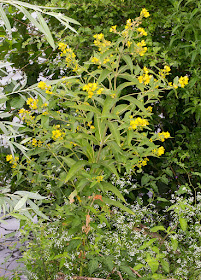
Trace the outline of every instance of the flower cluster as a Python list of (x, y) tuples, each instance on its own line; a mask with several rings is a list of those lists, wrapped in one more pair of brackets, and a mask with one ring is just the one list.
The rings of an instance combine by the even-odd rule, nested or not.
[(76, 59), (76, 55), (75, 54), (71, 48), (68, 48), (68, 45), (64, 43), (60, 43), (58, 44), (59, 48), (62, 52), (60, 55), (62, 56), (66, 56), (66, 63), (67, 67), (71, 68), (74, 72), (77, 72), (78, 68), (78, 63)]
[(189, 80), (188, 76), (184, 76), (183, 78), (182, 75), (179, 79), (179, 81), (180, 87), (184, 88), (184, 86), (188, 84), (188, 80)]
[(149, 69), (148, 71), (147, 67), (145, 67), (143, 68), (144, 74), (143, 75), (138, 77), (138, 81), (141, 83), (145, 83), (143, 84), (148, 85), (150, 81), (153, 76), (154, 75), (149, 75)]
[(139, 168), (143, 167), (141, 166), (146, 166), (148, 161), (150, 160), (146, 157), (146, 158), (143, 159), (138, 161), (137, 165), (135, 165)]
[(43, 89), (41, 90), (46, 90), (44, 91), (48, 94), (53, 94), (53, 92), (51, 90), (51, 86), (48, 86), (45, 82), (41, 81), (38, 83), (38, 88)]
[(140, 16), (145, 17), (146, 18), (150, 16), (150, 15), (146, 8), (143, 8), (140, 14)]
[(163, 146), (159, 147), (158, 149), (154, 149), (152, 150), (153, 154), (157, 156), (162, 156), (160, 155), (164, 154), (165, 150)]
[(142, 42), (137, 43), (137, 47), (138, 47), (136, 51), (137, 51), (137, 54), (138, 52), (140, 56), (144, 56), (145, 52), (146, 54), (147, 49), (146, 44), (144, 40), (140, 41)]
[(40, 140), (37, 141), (34, 137), (31, 142), (32, 146), (37, 147), (41, 147), (42, 145), (42, 141)]
[(147, 36), (147, 32), (144, 30), (145, 29), (140, 27), (136, 30), (140, 33), (141, 36)]
[(98, 47), (100, 52), (102, 53), (108, 49), (111, 45), (111, 42), (106, 40), (104, 37), (104, 34), (100, 33), (101, 34), (95, 34), (93, 37), (97, 40), (94, 40), (94, 45)]
[(165, 140), (166, 139), (170, 137), (170, 133), (168, 132), (161, 132), (163, 133), (158, 133), (159, 139), (160, 141), (164, 142)]
[(62, 140), (64, 138), (65, 134), (60, 128), (60, 125), (57, 125), (53, 128), (55, 128), (52, 132), (52, 139), (56, 141), (57, 140)]
[(22, 120), (26, 120), (25, 121), (28, 125), (32, 123), (35, 118), (35, 116), (32, 116), (32, 113), (30, 111), (26, 110), (23, 108), (19, 110), (19, 114)]
[(89, 83), (83, 86), (83, 90), (87, 91), (88, 95), (88, 98), (92, 98), (93, 95), (96, 94), (98, 95), (102, 93), (104, 89), (102, 88), (98, 88), (98, 84), (96, 83)]
[(16, 168), (17, 166), (17, 162), (19, 161), (19, 157), (15, 157), (15, 158), (11, 155), (7, 155), (6, 157), (6, 161), (8, 161), (11, 165), (12, 163), (12, 168)]
[(63, 52), (60, 54), (62, 56), (66, 54), (68, 46), (67, 45), (67, 44), (61, 42), (61, 43), (58, 44), (59, 49)]
[(36, 110), (38, 108), (38, 104), (37, 106), (39, 100), (38, 99), (30, 98), (32, 97), (28, 98), (26, 102), (27, 104), (28, 106), (29, 104), (30, 109)]
[(170, 67), (166, 65), (166, 67), (165, 65), (163, 70), (162, 68), (159, 72), (159, 75), (164, 78), (167, 76), (165, 75), (169, 75), (171, 70), (171, 68)]
[(146, 119), (143, 119), (139, 117), (138, 118), (132, 119), (130, 121), (130, 125), (129, 129), (135, 129), (133, 130), (139, 129), (141, 130), (142, 128), (150, 124), (149, 123)]
[(113, 27), (112, 25), (109, 31), (115, 33), (118, 31), (116, 29), (117, 25), (114, 25)]
[(103, 176), (99, 175), (101, 176), (97, 176), (96, 178), (96, 181), (99, 182), (103, 181)]

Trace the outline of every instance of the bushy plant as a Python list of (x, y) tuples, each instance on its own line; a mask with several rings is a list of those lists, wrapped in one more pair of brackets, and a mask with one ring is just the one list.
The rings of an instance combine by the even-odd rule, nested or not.
[[(170, 72), (170, 67), (165, 64), (163, 69), (156, 69), (146, 66), (142, 68), (138, 65), (138, 58), (146, 55), (147, 47), (144, 37), (148, 34), (141, 25), (143, 18), (149, 17), (149, 13), (144, 7), (139, 17), (134, 20), (128, 19), (123, 29), (116, 26), (111, 26), (110, 31), (116, 39), (112, 41), (106, 40), (103, 33), (94, 35), (94, 45), (99, 48), (85, 64), (80, 66), (73, 50), (63, 43), (59, 43), (59, 48), (66, 67), (76, 74), (71, 77), (65, 77), (56, 81), (42, 81), (27, 90), (30, 96), (26, 101), (26, 107), (19, 109), (19, 120), (26, 126), (21, 130), (26, 137), (22, 140), (22, 144), (26, 144), (28, 150), (25, 154), (7, 155), (6, 159), (11, 164), (16, 182), (25, 190), (36, 191), (50, 199), (43, 202), (43, 211), (49, 218), (49, 222), (36, 225), (31, 224), (31, 229), (35, 235), (29, 251), (24, 254), (24, 258), (28, 261), (27, 268), (46, 279), (54, 279), (57, 272), (62, 271), (67, 274), (71, 271), (81, 277), (88, 274), (93, 275), (98, 268), (100, 262), (99, 257), (104, 262), (105, 256), (111, 255), (109, 250), (115, 250), (116, 245), (109, 243), (108, 238), (115, 228), (113, 221), (118, 215), (112, 205), (128, 213), (127, 229), (119, 260), (114, 258), (110, 263), (110, 272), (107, 267), (105, 271), (97, 272), (96, 276), (109, 273), (115, 277), (121, 277), (120, 273), (134, 277), (129, 267), (137, 265), (137, 259), (130, 256), (125, 264), (124, 253), (129, 255), (129, 249), (124, 251), (128, 245), (126, 240), (133, 229), (129, 221), (136, 219), (135, 228), (139, 225), (135, 209), (127, 203), (117, 185), (112, 184), (112, 175), (119, 179), (119, 174), (126, 172), (134, 175), (140, 173), (151, 157), (158, 157), (164, 154), (164, 147), (159, 143), (170, 137), (170, 132), (163, 132), (155, 133), (149, 126), (149, 120), (152, 115), (152, 105), (159, 100), (159, 94), (166, 89), (172, 89), (185, 86), (188, 82), (188, 77), (176, 77), (172, 83), (167, 82), (166, 77)], [(147, 275), (156, 279), (161, 279), (161, 271), (160, 262), (164, 270), (168, 272), (165, 255), (153, 246), (152, 253), (146, 252), (146, 259), (141, 265)], [(62, 249), (55, 245), (55, 236), (53, 230), (49, 230), (49, 223), (55, 226), (56, 239), (62, 240), (58, 244), (66, 241), (67, 248), (62, 245)], [(102, 241), (108, 253), (104, 255), (98, 245)], [(151, 240), (143, 249), (158, 241), (157, 237)], [(102, 227), (104, 222), (110, 230), (108, 234)], [(143, 232), (139, 239), (139, 245), (144, 241)], [(32, 253), (36, 252), (36, 260), (32, 260)], [(119, 269), (120, 262), (126, 269)], [(28, 222), (25, 230), (29, 231)], [(66, 270), (70, 265), (72, 269)], [(153, 276), (156, 271), (160, 273)], [(41, 255), (42, 263), (38, 256)], [(69, 258), (71, 263), (67, 264)]]

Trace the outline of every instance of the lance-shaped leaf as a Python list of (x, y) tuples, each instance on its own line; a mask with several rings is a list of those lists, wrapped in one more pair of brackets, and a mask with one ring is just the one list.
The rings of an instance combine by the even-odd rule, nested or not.
[(136, 215), (135, 214), (132, 210), (125, 206), (121, 203), (118, 201), (112, 200), (108, 198), (102, 197), (104, 203), (115, 206), (119, 208), (132, 215)]
[(1, 5), (0, 6), (0, 15), (4, 23), (6, 28), (10, 34), (12, 33), (11, 28), (10, 22), (9, 21), (6, 15), (6, 14), (3, 9)]
[(66, 177), (65, 182), (65, 183), (69, 181), (74, 175), (76, 175), (77, 172), (84, 167), (87, 163), (87, 162), (83, 160), (79, 160), (81, 161), (76, 162), (70, 169)]
[(101, 183), (105, 191), (110, 191), (114, 194), (124, 202), (126, 203), (126, 202), (123, 196), (119, 190), (113, 185), (111, 183), (105, 182), (104, 181), (102, 182)]

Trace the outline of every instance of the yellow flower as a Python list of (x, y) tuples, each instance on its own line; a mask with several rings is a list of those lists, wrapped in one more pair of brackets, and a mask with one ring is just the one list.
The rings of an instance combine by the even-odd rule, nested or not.
[(58, 128), (54, 130), (52, 132), (52, 139), (56, 141), (58, 138), (58, 140), (62, 140), (65, 135), (65, 133), (59, 129), (58, 129), (60, 126), (56, 126), (55, 128)]
[(147, 36), (147, 32), (143, 29), (145, 28), (138, 28), (137, 31), (141, 34), (139, 35), (146, 36)]
[(113, 25), (115, 26), (111, 26), (110, 31), (111, 32), (112, 32), (116, 33), (116, 29), (117, 25)]
[(9, 161), (7, 162), (12, 161), (13, 157), (12, 155), (7, 155), (6, 157), (6, 161)]
[(150, 16), (149, 12), (144, 8), (143, 8), (140, 14), (141, 16), (146, 18)]
[(159, 147), (159, 148), (157, 152), (157, 155), (160, 156), (163, 154), (164, 154), (165, 150), (163, 146)]
[(184, 76), (183, 78), (182, 75), (179, 79), (179, 81), (180, 87), (184, 88), (184, 86), (188, 84), (188, 80), (189, 80), (188, 76)]
[(44, 88), (45, 90), (47, 86), (45, 82), (41, 81), (38, 83), (38, 87), (44, 90)]
[(149, 106), (145, 109), (150, 113), (152, 112), (152, 108), (153, 107)]
[(136, 51), (138, 52), (140, 56), (142, 56), (146, 53), (147, 49), (147, 47), (145, 47), (146, 45), (145, 41), (143, 39), (141, 42), (137, 43), (137, 45), (139, 49)]
[(127, 44), (126, 42), (128, 48), (131, 46), (132, 42), (128, 41), (127, 40)]
[(163, 133), (158, 133), (159, 139), (160, 141), (164, 142), (165, 140), (166, 139), (170, 137), (170, 133), (168, 132), (161, 132)]
[(149, 123), (146, 119), (143, 119), (139, 117), (138, 118), (130, 120), (130, 129), (134, 129), (134, 130), (138, 128), (141, 129), (146, 126), (150, 124)]
[(32, 139), (32, 145), (35, 147), (37, 147), (37, 141), (34, 137), (34, 139)]
[(37, 104), (39, 100), (38, 99), (28, 98), (26, 104), (27, 102), (27, 106), (28, 104), (30, 108), (36, 110), (37, 108)]
[(101, 182), (103, 180), (103, 176), (97, 176), (96, 178), (97, 182)]
[(94, 57), (91, 59), (92, 62), (96, 64), (101, 62), (100, 61), (98, 58)]

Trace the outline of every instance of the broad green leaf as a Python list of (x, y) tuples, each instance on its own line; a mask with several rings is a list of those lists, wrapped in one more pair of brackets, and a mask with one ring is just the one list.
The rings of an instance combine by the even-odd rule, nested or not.
[(111, 72), (110, 70), (106, 69), (105, 69), (101, 71), (100, 74), (99, 79), (98, 77), (97, 83), (99, 84), (106, 79)]
[(86, 111), (97, 113), (95, 114), (101, 115), (101, 113), (99, 109), (93, 106), (87, 105), (69, 105), (69, 107), (79, 109), (77, 110), (82, 110), (88, 112)]
[(98, 268), (99, 264), (97, 260), (95, 259), (93, 259), (88, 262), (88, 266), (89, 274), (92, 275), (94, 271)]
[(169, 273), (169, 263), (166, 261), (162, 259), (161, 258), (160, 262), (163, 268), (166, 273)]
[(130, 69), (131, 73), (133, 73), (133, 63), (131, 57), (128, 55), (123, 55), (122, 58), (126, 63)]
[(22, 97), (18, 96), (19, 97), (12, 98), (10, 103), (12, 108), (13, 107), (16, 109), (22, 108), (25, 102), (25, 101)]
[(166, 229), (162, 226), (156, 226), (150, 229), (151, 232), (156, 232), (162, 230), (162, 231), (166, 231)]
[(103, 161), (99, 163), (101, 164), (99, 165), (103, 165), (106, 169), (110, 170), (113, 174), (115, 174), (118, 179), (119, 179), (119, 175), (116, 169), (113, 161)]
[(174, 251), (176, 251), (178, 247), (178, 243), (177, 239), (173, 238), (171, 238), (171, 243), (173, 244), (171, 244)]
[(65, 257), (64, 259), (63, 257), (60, 261), (59, 268), (60, 270), (64, 265), (64, 264), (66, 261)]
[(188, 224), (187, 225), (187, 220), (184, 218), (180, 218), (179, 221), (181, 228), (183, 231), (186, 231)]
[(133, 85), (135, 83), (131, 82), (127, 82), (120, 84), (117, 88), (116, 93), (117, 91), (117, 96), (120, 96), (121, 95), (121, 91), (125, 88)]
[(87, 162), (83, 160), (79, 160), (81, 161), (76, 162), (70, 169), (66, 177), (65, 183), (69, 181), (75, 174), (87, 164)]
[(12, 33), (11, 26), (9, 21), (6, 15), (6, 14), (3, 9), (0, 3), (0, 15), (4, 23), (6, 28), (11, 35)]
[(104, 203), (118, 207), (128, 213), (135, 216), (135, 213), (130, 209), (122, 204), (118, 201), (112, 200), (108, 198), (102, 197)]
[(147, 259), (146, 260), (151, 269), (152, 273), (156, 272), (157, 271), (159, 266), (159, 262), (155, 259), (150, 257), (149, 253), (148, 255), (147, 253)]
[(60, 156), (61, 159), (62, 157), (62, 159), (67, 165), (67, 166), (71, 167), (75, 164), (75, 160), (71, 159), (73, 158)]
[(25, 205), (28, 198), (28, 196), (25, 196), (21, 198), (15, 206), (14, 209), (16, 211), (20, 209)]
[(135, 270), (138, 270), (146, 266), (142, 265), (144, 264), (140, 264), (136, 265), (133, 269)]
[(113, 193), (124, 202), (126, 203), (126, 202), (123, 196), (119, 190), (113, 185), (111, 183), (105, 182), (104, 181), (102, 182), (101, 183), (105, 191), (111, 191)]
[(158, 238), (152, 238), (152, 239), (146, 242), (141, 246), (140, 245), (139, 250), (142, 250), (148, 247), (154, 243), (157, 239)]
[(112, 135), (115, 139), (118, 145), (120, 146), (120, 133), (118, 129), (118, 123), (116, 122), (108, 122), (108, 125), (110, 129)]
[(115, 99), (114, 100), (111, 96), (107, 96), (105, 102), (104, 107), (103, 105), (102, 116), (100, 117), (106, 118), (108, 117), (108, 113), (110, 113), (110, 111), (113, 106), (116, 102)]

